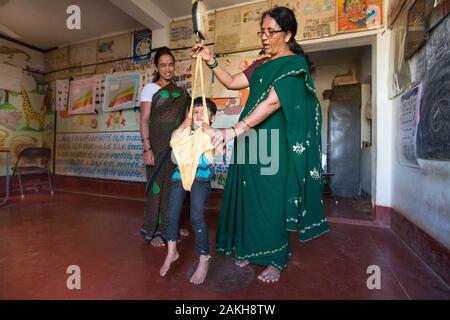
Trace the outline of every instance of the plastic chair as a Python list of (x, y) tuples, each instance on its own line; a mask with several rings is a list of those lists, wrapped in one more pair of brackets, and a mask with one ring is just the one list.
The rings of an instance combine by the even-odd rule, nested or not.
[[(39, 191), (39, 186), (43, 184), (49, 184), (51, 196), (54, 194), (52, 180), (50, 172), (48, 165), (51, 158), (51, 150), (48, 148), (39, 147), (41, 148), (26, 148), (21, 151), (18, 156), (16, 164), (13, 169), (13, 173), (11, 181), (12, 183), (17, 175), (21, 194), (21, 198), (24, 199), (24, 187), (32, 186), (31, 184), (25, 185), (22, 180), (22, 176), (27, 175), (34, 175), (41, 174), (40, 178), (37, 184), (33, 184), (36, 191)], [(42, 182), (42, 179), (46, 174), (48, 178), (48, 182)]]

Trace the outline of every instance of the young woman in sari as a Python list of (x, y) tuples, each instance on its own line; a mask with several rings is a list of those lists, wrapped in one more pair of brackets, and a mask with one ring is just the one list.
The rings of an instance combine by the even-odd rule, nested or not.
[[(217, 79), (230, 89), (241, 89), (250, 86), (250, 95), (237, 124), (232, 128), (219, 130), (213, 135), (212, 142), (216, 145), (236, 138), (233, 153), (233, 163), (230, 164), (222, 202), (216, 240), (216, 250), (218, 254), (235, 255), (237, 264), (241, 266), (251, 263), (266, 267), (257, 278), (265, 282), (274, 282), (279, 280), (281, 271), (286, 268), (288, 258), (291, 254), (289, 239), (289, 231), (299, 231), (299, 241), (307, 241), (323, 234), (329, 230), (327, 221), (324, 214), (322, 198), (321, 135), (321, 110), (310, 74), (310, 66), (307, 57), (296, 41), (297, 23), (293, 11), (284, 7), (276, 7), (262, 14), (260, 35), (265, 53), (271, 57), (256, 61), (244, 72), (233, 76), (219, 66), (216, 59), (203, 44), (196, 44), (193, 48), (194, 54), (200, 54), (202, 58), (213, 71)], [(279, 170), (274, 174), (264, 175), (263, 169), (267, 167), (260, 158), (260, 147), (265, 143), (266, 147), (262, 154), (266, 155), (273, 145), (277, 146), (276, 155), (279, 159)], [(278, 132), (277, 138), (267, 141), (261, 133), (274, 131)], [(248, 160), (250, 154), (258, 160), (256, 164), (243, 161), (239, 154), (239, 149)], [(250, 129), (256, 134), (249, 140), (244, 138)], [(206, 125), (204, 130), (211, 130)], [(255, 143), (249, 143), (253, 139)]]
[[(176, 166), (171, 162), (170, 151), (170, 140), (172, 133), (184, 119), (188, 99), (186, 91), (175, 84), (173, 80), (175, 65), (175, 59), (169, 48), (163, 46), (155, 54), (154, 63), (157, 68), (157, 73), (152, 83), (147, 84), (142, 90), (141, 97), (140, 132), (144, 148), (143, 160), (146, 166), (148, 183), (146, 191), (148, 196), (145, 211), (144, 222), (141, 230), (141, 234), (146, 242), (150, 242), (154, 247), (161, 247), (165, 245), (164, 241), (165, 221), (171, 184), (171, 175)], [(180, 229), (180, 234), (185, 236), (189, 234), (186, 229)]]

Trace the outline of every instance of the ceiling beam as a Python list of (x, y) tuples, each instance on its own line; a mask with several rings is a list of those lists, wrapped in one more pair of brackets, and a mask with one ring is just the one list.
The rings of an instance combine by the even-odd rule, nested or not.
[(147, 0), (110, 0), (114, 5), (121, 9), (136, 20), (152, 31), (164, 28), (170, 24), (171, 19), (160, 8), (151, 1)]

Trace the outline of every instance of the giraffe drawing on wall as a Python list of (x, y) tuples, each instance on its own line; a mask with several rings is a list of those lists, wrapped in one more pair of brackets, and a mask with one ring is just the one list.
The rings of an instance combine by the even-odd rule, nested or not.
[(25, 89), (22, 86), (21, 91), (21, 93), (23, 101), (23, 108), (25, 123), (25, 128), (23, 129), (32, 129), (31, 125), (33, 121), (38, 124), (39, 128), (38, 130), (40, 131), (44, 129), (44, 114), (42, 113), (37, 112), (33, 110), (30, 99)]

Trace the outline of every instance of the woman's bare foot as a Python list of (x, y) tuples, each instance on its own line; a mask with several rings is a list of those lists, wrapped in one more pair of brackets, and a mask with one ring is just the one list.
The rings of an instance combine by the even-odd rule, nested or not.
[(189, 234), (190, 234), (188, 230), (184, 228), (180, 228), (179, 232), (180, 236), (184, 236), (185, 237), (189, 236)]
[(272, 282), (277, 282), (280, 278), (280, 271), (276, 268), (272, 266), (268, 266), (258, 277), (261, 281), (269, 283)]
[(165, 276), (169, 270), (172, 263), (178, 259), (179, 255), (176, 248), (176, 241), (168, 241), (168, 252), (166, 256), (165, 260), (161, 268), (160, 269), (160, 274), (161, 276)]
[(244, 267), (249, 264), (249, 261), (247, 260), (237, 260), (236, 259), (235, 264), (240, 267)]
[(207, 275), (209, 266), (209, 259), (212, 257), (208, 255), (201, 255), (199, 259), (199, 262), (196, 270), (190, 279), (190, 282), (196, 285), (201, 284), (203, 283)]
[(163, 240), (160, 236), (155, 236), (150, 242), (150, 244), (154, 247), (164, 247), (165, 245), (164, 241)]

